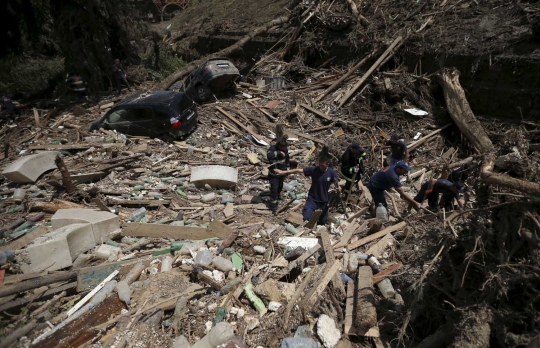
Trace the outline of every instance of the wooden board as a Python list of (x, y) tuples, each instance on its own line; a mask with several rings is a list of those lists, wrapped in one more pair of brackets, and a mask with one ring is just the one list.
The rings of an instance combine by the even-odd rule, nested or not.
[(353, 250), (374, 240), (382, 237), (390, 233), (394, 232), (403, 228), (407, 225), (407, 222), (402, 222), (384, 229), (383, 230), (368, 236), (348, 245), (347, 250)]
[(389, 243), (394, 242), (394, 237), (390, 234), (386, 234), (383, 238), (373, 245), (367, 250), (365, 254), (369, 255), (373, 255), (377, 258), (378, 258), (383, 254), (384, 250), (388, 247)]
[(383, 280), (389, 275), (402, 267), (402, 263), (395, 263), (377, 274), (373, 276), (373, 282), (374, 284), (378, 283)]
[(318, 210), (315, 210), (309, 221), (303, 226), (310, 229), (311, 229), (315, 226), (322, 213), (322, 210), (320, 209), (316, 209)]
[[(336, 261), (333, 247), (330, 240), (330, 237), (327, 231), (326, 227), (323, 229), (321, 229), (321, 235), (320, 235), (324, 250), (326, 258), (326, 263), (333, 263)], [(338, 271), (332, 278), (332, 283), (337, 296), (340, 301), (344, 299), (346, 295), (344, 286)]]
[(9, 250), (16, 250), (21, 249), (25, 247), (37, 238), (47, 233), (48, 233), (48, 229), (44, 226), (39, 226), (39, 227), (27, 234), (7, 244), (0, 247), (0, 251)]
[(346, 306), (344, 322), (344, 335), (348, 335), (351, 328), (352, 328), (354, 315), (355, 311), (354, 312), (355, 292), (355, 287), (353, 281), (348, 281), (347, 284), (346, 302)]
[[(158, 224), (130, 223), (122, 230), (122, 236), (132, 236), (158, 238), (171, 238), (179, 240), (183, 239), (188, 240), (202, 240), (217, 237), (224, 240), (230, 232), (230, 228), (224, 229), (218, 227), (204, 228), (181, 226), (174, 226)], [(214, 221), (210, 225), (217, 223), (223, 223)], [(222, 225), (214, 224), (220, 226)]]
[(66, 290), (75, 289), (77, 285), (76, 281), (67, 284), (49, 289), (43, 293), (34, 294), (26, 297), (20, 298), (4, 303), (0, 305), (0, 312), (4, 311), (21, 306), (34, 301), (37, 299), (44, 299), (48, 297), (56, 294)]
[(74, 144), (56, 145), (52, 145), (48, 144), (50, 145), (38, 145), (30, 146), (26, 149), (31, 150), (44, 150), (48, 149), (55, 150), (80, 150), (87, 149), (91, 147), (91, 145), (87, 144)]
[(306, 104), (301, 103), (300, 106), (311, 112), (316, 115), (328, 121), (333, 122), (333, 119), (322, 112)]
[(298, 225), (302, 225), (304, 224), (303, 215), (295, 212), (289, 211), (285, 219), (288, 222)]
[(328, 284), (334, 276), (339, 269), (341, 265), (340, 261), (337, 260), (332, 263), (328, 263), (327, 265), (321, 273), (322, 277), (315, 283), (313, 287), (306, 296), (303, 302), (303, 306), (307, 308), (311, 307), (316, 299), (318, 299), (326, 288)]

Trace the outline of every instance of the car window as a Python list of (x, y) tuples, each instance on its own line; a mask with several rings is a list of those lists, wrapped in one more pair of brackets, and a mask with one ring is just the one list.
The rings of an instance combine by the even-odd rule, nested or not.
[(153, 117), (153, 112), (151, 109), (145, 108), (137, 108), (133, 109), (127, 109), (126, 113), (122, 115), (122, 121), (133, 122), (148, 120), (151, 120)]
[(108, 117), (107, 122), (110, 123), (114, 123), (121, 122), (123, 119), (123, 115), (128, 111), (125, 109), (120, 109), (111, 113)]

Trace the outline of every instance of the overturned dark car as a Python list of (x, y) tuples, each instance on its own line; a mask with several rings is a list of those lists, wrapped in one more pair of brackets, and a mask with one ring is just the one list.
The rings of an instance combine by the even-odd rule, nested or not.
[(218, 93), (226, 91), (236, 92), (236, 86), (235, 82), (240, 76), (239, 71), (229, 59), (225, 58), (214, 58), (208, 60), (202, 65), (194, 70), (185, 80), (180, 86), (180, 90), (185, 92), (190, 97), (198, 102), (208, 101), (214, 93)]
[(197, 124), (198, 116), (195, 102), (185, 94), (180, 92), (165, 91), (142, 92), (131, 96), (112, 108), (99, 120), (91, 124), (90, 130), (96, 130), (100, 128), (116, 130), (121, 133), (136, 136), (146, 136), (154, 138), (159, 137), (166, 141), (173, 140), (185, 136), (194, 130)]

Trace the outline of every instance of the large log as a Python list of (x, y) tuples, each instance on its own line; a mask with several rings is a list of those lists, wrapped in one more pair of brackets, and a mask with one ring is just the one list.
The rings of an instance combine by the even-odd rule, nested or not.
[[(263, 34), (271, 28), (288, 22), (290, 18), (289, 16), (284, 16), (273, 20), (263, 26), (256, 28), (250, 33), (232, 45), (213, 54), (213, 56), (219, 57), (220, 56), (228, 56), (237, 50), (241, 49), (245, 44), (257, 36)], [(202, 58), (192, 62), (182, 69), (168, 76), (160, 83), (155, 86), (155, 89), (160, 90), (166, 90), (177, 81), (185, 77), (194, 69), (206, 61), (207, 57)]]
[(502, 186), (520, 191), (528, 195), (540, 195), (540, 185), (535, 183), (518, 179), (502, 174), (494, 173), (493, 170), (495, 158), (494, 147), (483, 127), (473, 113), (467, 100), (464, 91), (459, 82), (460, 72), (455, 68), (446, 68), (435, 74), (436, 79), (443, 89), (446, 103), (449, 114), (460, 130), (477, 150), (480, 154), (485, 155), (481, 172), (481, 178), (485, 183)]
[(19, 283), (7, 286), (0, 287), (0, 297), (4, 297), (10, 295), (41, 287), (41, 286), (48, 285), (53, 283), (75, 279), (77, 276), (77, 272), (71, 271), (68, 271), (56, 274), (51, 274), (46, 276), (33, 279)]

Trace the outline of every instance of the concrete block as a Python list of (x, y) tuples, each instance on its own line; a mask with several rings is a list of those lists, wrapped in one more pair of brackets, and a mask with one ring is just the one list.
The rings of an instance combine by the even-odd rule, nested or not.
[(51, 271), (60, 269), (71, 266), (73, 261), (82, 253), (90, 249), (95, 246), (93, 233), (91, 224), (85, 223), (81, 224), (74, 224), (60, 228), (38, 238), (30, 245), (27, 248), (30, 264), (26, 270), (29, 272), (39, 272), (45, 270)]
[(192, 168), (190, 181), (198, 188), (204, 187), (205, 184), (209, 184), (213, 188), (230, 188), (236, 185), (238, 181), (238, 170), (235, 168), (225, 166), (211, 165), (201, 166)]
[(121, 252), (121, 248), (105, 244), (103, 244), (98, 247), (94, 253), (96, 257), (98, 257), (104, 259), (108, 259), (112, 256), (116, 256)]
[(9, 164), (1, 173), (8, 179), (16, 183), (34, 183), (43, 173), (56, 168), (55, 161), (56, 156), (61, 154), (59, 152), (53, 151), (49, 151), (23, 157)]
[(113, 213), (88, 209), (74, 208), (76, 209), (60, 209), (51, 217), (52, 227), (55, 229), (76, 223), (90, 223), (92, 227), (94, 239), (94, 245), (102, 243), (107, 240), (109, 235), (120, 228), (118, 217)]

